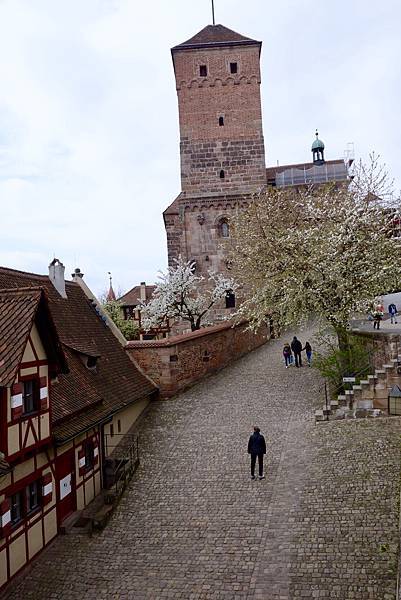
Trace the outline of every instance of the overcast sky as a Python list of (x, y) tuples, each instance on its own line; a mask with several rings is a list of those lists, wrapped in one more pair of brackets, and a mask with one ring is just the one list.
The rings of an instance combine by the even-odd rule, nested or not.
[[(124, 291), (141, 281), (154, 282), (159, 269), (166, 266), (166, 243), (162, 213), (180, 191), (178, 113), (170, 47), (185, 40), (211, 22), (210, 0), (0, 0), (0, 265), (42, 273), (55, 255), (65, 263), (68, 276), (76, 266), (80, 267), (90, 288), (99, 293), (107, 287), (107, 272), (112, 271), (115, 288)], [(401, 170), (399, 153), (401, 81), (401, 2), (397, 0), (324, 0), (215, 0), (217, 22), (262, 42), (262, 97), (267, 164), (310, 161), (310, 148), (316, 126), (325, 143), (327, 159), (342, 158), (347, 142), (355, 142), (355, 157), (365, 157), (373, 149), (381, 155), (400, 188)]]

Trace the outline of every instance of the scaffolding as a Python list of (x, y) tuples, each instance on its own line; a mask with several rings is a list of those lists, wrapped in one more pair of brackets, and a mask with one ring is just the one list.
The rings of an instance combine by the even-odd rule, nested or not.
[(320, 165), (314, 165), (310, 167), (296, 168), (292, 167), (276, 174), (275, 182), (277, 187), (283, 187), (301, 185), (312, 185), (333, 182), (346, 181), (349, 179), (348, 164), (349, 163), (343, 162), (333, 164), (327, 163)]

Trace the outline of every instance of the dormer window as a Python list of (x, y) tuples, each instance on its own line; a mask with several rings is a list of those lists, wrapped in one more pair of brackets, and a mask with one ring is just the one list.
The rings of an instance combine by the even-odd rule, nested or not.
[(230, 73), (232, 74), (236, 74), (238, 71), (238, 63), (236, 62), (230, 62)]
[(88, 356), (86, 361), (86, 365), (88, 369), (92, 370), (96, 370), (98, 358), (93, 356)]
[(207, 66), (205, 65), (201, 65), (200, 64), (199, 71), (201, 77), (207, 77)]

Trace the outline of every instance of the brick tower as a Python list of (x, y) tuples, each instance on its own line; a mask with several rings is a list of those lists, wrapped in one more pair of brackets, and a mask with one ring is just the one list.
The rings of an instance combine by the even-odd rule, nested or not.
[(266, 185), (266, 174), (260, 92), (260, 59), (261, 43), (243, 36), (220, 25), (209, 25), (189, 40), (172, 49), (179, 110), (181, 173), (181, 193), (164, 213), (167, 238), (169, 263), (180, 254), (186, 259), (196, 261), (197, 273), (205, 274), (209, 268), (223, 273), (227, 268), (224, 256), (224, 243), (229, 235), (230, 212), (248, 202), (252, 194)]

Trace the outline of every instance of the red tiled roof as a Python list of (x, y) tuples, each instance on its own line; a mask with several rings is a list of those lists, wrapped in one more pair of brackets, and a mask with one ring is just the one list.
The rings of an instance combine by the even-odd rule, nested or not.
[(107, 302), (115, 301), (116, 299), (115, 293), (113, 288), (111, 284), (110, 285), (109, 290), (106, 298)]
[(46, 295), (42, 287), (19, 287), (21, 288), (0, 289), (0, 386), (9, 386), (14, 382), (17, 370), (21, 362), (26, 344), (34, 322), (37, 326), (48, 355), (50, 364), (55, 374), (59, 372), (68, 372), (65, 356), (55, 329), (54, 323), (49, 311)]
[(30, 290), (14, 290), (0, 291), (0, 385), (5, 386), (10, 386), (14, 382), (33, 323), (36, 312), (42, 293), (40, 289), (32, 289)]
[[(135, 286), (125, 294), (118, 299), (119, 303), (124, 306), (135, 306), (139, 304), (141, 291), (141, 286)], [(150, 300), (155, 289), (157, 285), (146, 285), (145, 288), (146, 301)]]
[(172, 51), (213, 46), (236, 45), (247, 45), (260, 44), (262, 43), (244, 36), (234, 31), (227, 28), (220, 24), (215, 25), (209, 25), (204, 28), (195, 35), (186, 41), (173, 47)]
[[(52, 385), (53, 431), (59, 443), (79, 433), (126, 406), (147, 397), (156, 390), (155, 386), (138, 370), (109, 328), (96, 313), (92, 304), (78, 284), (74, 282), (66, 282), (67, 299), (63, 299), (58, 293), (47, 276), (25, 273), (5, 268), (0, 268), (0, 288), (37, 287), (39, 283), (46, 291), (49, 309), (66, 356), (70, 373), (58, 375), (59, 382)], [(79, 355), (99, 356), (96, 369), (88, 369)]]

